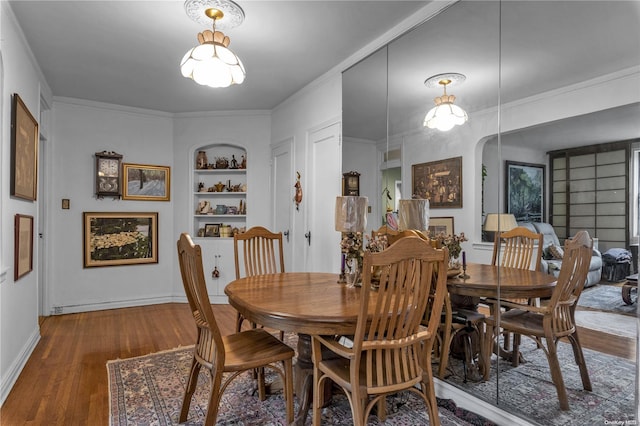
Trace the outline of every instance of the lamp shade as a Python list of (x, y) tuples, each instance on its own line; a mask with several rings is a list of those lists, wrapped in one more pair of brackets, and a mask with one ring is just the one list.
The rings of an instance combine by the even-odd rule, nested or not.
[(356, 232), (365, 232), (367, 221), (366, 215), (368, 202), (368, 197), (358, 196), (336, 196), (335, 213), (335, 230), (341, 232), (353, 233)]
[(244, 66), (238, 56), (228, 48), (230, 41), (222, 32), (216, 31), (214, 32), (208, 30), (198, 34), (199, 45), (189, 50), (185, 55), (181, 63), (181, 71), (183, 76), (192, 79), (198, 84), (213, 87), (227, 87), (233, 84), (240, 84), (244, 81), (246, 74)]
[(484, 225), (484, 230), (491, 232), (504, 232), (513, 229), (518, 226), (515, 216), (512, 214), (507, 214), (489, 213), (486, 217)]
[(399, 202), (398, 212), (399, 220), (399, 231), (408, 230), (420, 230), (420, 231), (428, 229), (429, 219), (429, 200), (425, 199), (401, 199)]
[[(447, 131), (451, 129), (455, 126), (464, 124), (468, 119), (467, 113), (461, 108), (453, 103), (453, 99), (442, 102), (437, 102), (440, 98), (436, 98), (436, 103), (438, 105), (430, 110), (425, 117), (424, 122), (425, 127), (437, 129), (441, 131)], [(455, 98), (453, 95), (440, 97), (443, 98)]]

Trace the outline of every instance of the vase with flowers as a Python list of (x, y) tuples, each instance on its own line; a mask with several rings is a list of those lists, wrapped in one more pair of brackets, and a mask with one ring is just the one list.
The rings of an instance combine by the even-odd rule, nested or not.
[(364, 253), (362, 232), (358, 232), (350, 233), (344, 233), (341, 243), (341, 250), (344, 256), (344, 260), (343, 269), (345, 270), (347, 285), (349, 287), (353, 287), (361, 282), (363, 258)]
[[(387, 235), (383, 234), (378, 234), (371, 237), (367, 237), (367, 245), (366, 250), (370, 252), (381, 252), (387, 248), (388, 244)], [(382, 267), (378, 266), (374, 266), (372, 270), (371, 281), (371, 288), (374, 290), (378, 290), (380, 283), (380, 277), (382, 273)]]
[(447, 247), (449, 254), (449, 269), (450, 273), (455, 274), (459, 273), (461, 267), (461, 263), (459, 259), (462, 250), (461, 245), (462, 242), (468, 241), (464, 233), (450, 235), (443, 233), (439, 233), (433, 237), (437, 242), (437, 247)]

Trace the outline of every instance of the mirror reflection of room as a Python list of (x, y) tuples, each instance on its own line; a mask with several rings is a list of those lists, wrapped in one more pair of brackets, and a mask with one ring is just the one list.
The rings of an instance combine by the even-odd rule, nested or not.
[[(567, 337), (559, 339), (557, 361), (550, 361), (534, 340), (513, 333), (497, 333), (498, 355), (492, 353), (488, 372), (482, 371), (479, 345), (494, 332), (487, 328), (484, 336), (457, 336), (452, 343), (447, 370), (440, 385), (443, 395), (470, 394), (518, 418), (541, 424), (562, 424), (588, 418), (594, 395), (607, 395), (597, 407), (603, 419), (615, 420), (603, 413), (615, 411), (617, 420), (633, 420), (637, 390), (632, 377), (637, 367), (635, 307), (624, 302), (625, 293), (631, 303), (636, 290), (626, 277), (636, 271), (631, 260), (616, 276), (616, 257), (638, 248), (639, 105), (637, 94), (628, 96), (630, 85), (638, 80), (638, 57), (628, 53), (640, 48), (631, 28), (638, 24), (637, 5), (604, 3), (532, 2), (461, 2), (455, 4), (346, 71), (343, 76), (345, 138), (358, 135), (376, 142), (379, 160), (360, 171), (370, 179), (377, 175), (378, 189), (372, 206), (380, 220), (368, 226), (373, 229), (386, 223), (386, 213), (397, 211), (395, 182), (402, 182), (402, 198), (413, 197), (415, 166), (462, 156), (461, 207), (431, 206), (429, 214), (435, 224), (451, 218), (451, 234), (464, 233), (470, 240), (461, 244), (470, 264), (490, 264), (495, 246), (500, 266), (507, 241), (493, 242), (498, 235), (516, 228), (542, 237), (541, 247), (535, 242), (533, 252), (539, 259), (526, 267), (551, 282), (561, 278), (563, 249), (579, 231), (588, 231), (587, 244), (592, 244), (586, 263), (584, 286), (578, 296), (573, 318), (588, 371), (588, 380), (581, 376)], [(423, 82), (432, 75), (455, 72), (465, 75), (464, 83), (445, 87), (469, 116), (469, 121), (446, 131), (424, 127), (425, 115), (442, 92), (429, 89)], [(494, 305), (505, 314), (517, 300), (498, 297), (498, 303), (476, 299), (472, 306), (487, 318), (495, 318)], [(530, 299), (541, 311), (552, 302), (551, 290), (544, 297)], [(612, 51), (602, 44), (603, 37), (626, 41)], [(618, 389), (618, 377), (630, 374), (625, 390)], [(397, 167), (390, 167), (389, 149), (396, 153)], [(505, 268), (496, 286), (509, 284)], [(616, 15), (628, 25), (624, 25), (601, 18)], [(541, 399), (531, 398), (530, 386), (539, 390)], [(366, 117), (378, 120), (375, 126), (363, 126)], [(383, 122), (387, 126), (374, 135), (369, 132)], [(378, 79), (374, 86), (366, 77), (375, 74)], [(622, 93), (615, 101), (604, 93)], [(588, 40), (589, 52), (578, 48)], [(519, 355), (511, 353), (515, 341)], [(543, 333), (540, 343), (549, 347)], [(610, 368), (616, 369), (612, 380)]]

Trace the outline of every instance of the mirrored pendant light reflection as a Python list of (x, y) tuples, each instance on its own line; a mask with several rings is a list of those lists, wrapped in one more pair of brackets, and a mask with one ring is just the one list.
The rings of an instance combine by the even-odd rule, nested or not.
[(433, 88), (441, 85), (444, 91), (443, 95), (434, 99), (436, 106), (429, 111), (426, 115), (423, 124), (425, 127), (437, 129), (441, 131), (446, 131), (451, 130), (454, 126), (464, 124), (468, 119), (467, 113), (461, 108), (454, 104), (456, 97), (453, 95), (448, 95), (446, 90), (448, 85), (455, 84), (461, 84), (466, 78), (464, 75), (456, 73), (450, 73), (446, 74), (440, 74), (430, 77), (425, 81), (425, 85), (429, 88)]

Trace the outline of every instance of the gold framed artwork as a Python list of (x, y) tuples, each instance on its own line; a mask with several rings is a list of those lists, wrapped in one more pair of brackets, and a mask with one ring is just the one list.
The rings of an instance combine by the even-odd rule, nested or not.
[(448, 159), (412, 165), (412, 198), (428, 199), (430, 208), (462, 208), (462, 156)]
[(159, 201), (170, 201), (170, 183), (171, 179), (170, 172), (170, 167), (166, 166), (145, 165), (139, 164), (123, 163), (123, 189), (122, 198), (126, 200)]
[(430, 237), (433, 238), (441, 234), (450, 235), (454, 235), (454, 217), (430, 217), (428, 227)]
[(11, 133), (11, 167), (10, 190), (10, 195), (20, 198), (34, 201), (37, 197), (37, 185), (39, 130), (38, 123), (26, 106), (18, 94), (13, 94), (12, 110)]
[(17, 214), (15, 215), (14, 232), (14, 281), (16, 281), (23, 276), (33, 270), (33, 238), (34, 220), (33, 216)]
[(205, 237), (220, 237), (220, 228), (222, 224), (220, 223), (215, 223), (213, 224), (205, 224)]
[(85, 268), (92, 267), (126, 265), (158, 263), (158, 212), (83, 212), (83, 264)]

